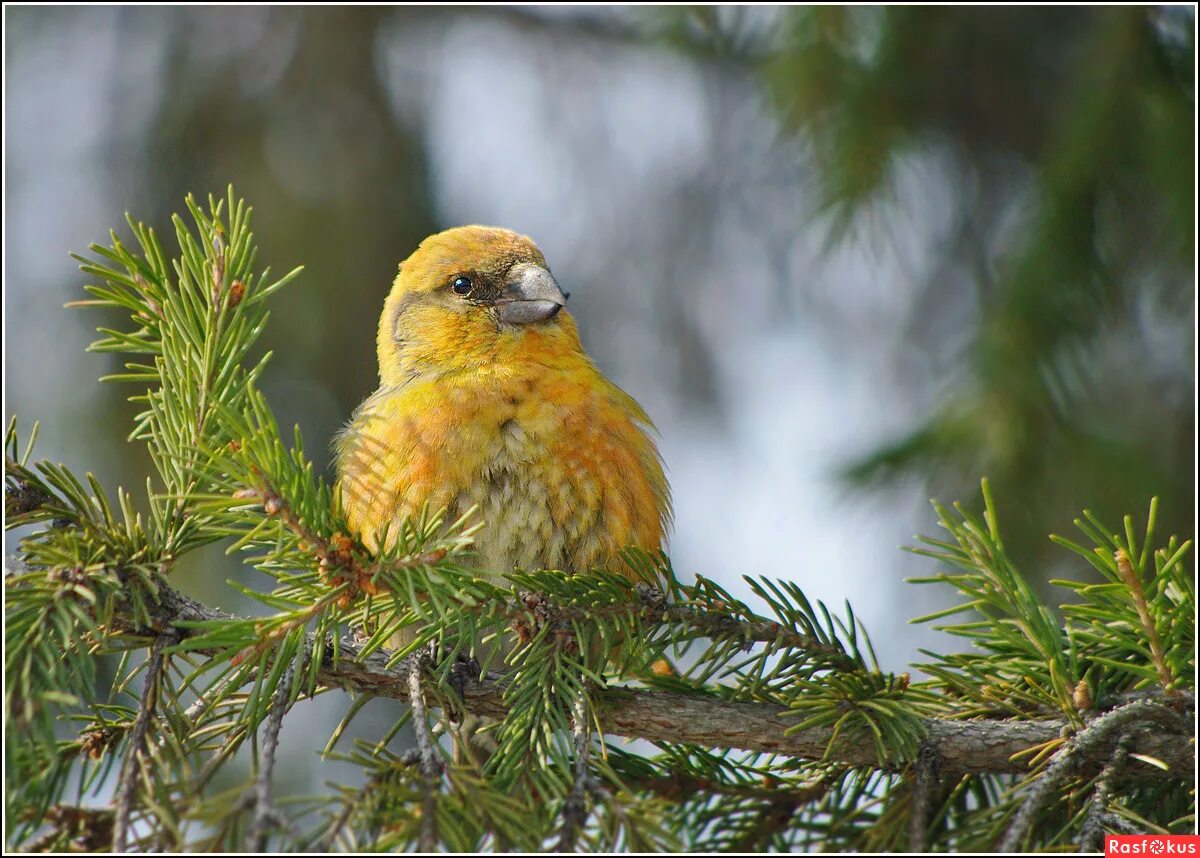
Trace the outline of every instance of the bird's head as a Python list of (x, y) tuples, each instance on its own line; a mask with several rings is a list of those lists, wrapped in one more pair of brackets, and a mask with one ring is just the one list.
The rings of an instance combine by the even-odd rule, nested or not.
[(381, 380), (384, 385), (399, 384), (412, 374), (477, 369), (488, 364), (554, 360), (581, 352), (577, 330), (565, 307), (566, 297), (551, 274), (540, 250), (530, 238), (502, 228), (464, 225), (427, 237), (401, 265), (379, 321), (378, 346)]

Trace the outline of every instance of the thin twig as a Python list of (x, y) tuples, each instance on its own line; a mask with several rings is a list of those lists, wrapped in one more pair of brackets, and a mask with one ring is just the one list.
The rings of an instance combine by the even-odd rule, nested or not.
[(334, 852), (338, 837), (349, 821), (360, 801), (365, 798), (370, 790), (379, 786), (373, 777), (359, 790), (353, 799), (346, 802), (345, 806), (338, 816), (325, 836), (323, 843), (322, 850), (326, 852)]
[(1129, 734), (1123, 734), (1119, 740), (1110, 762), (1103, 770), (1097, 779), (1085, 821), (1081, 832), (1080, 845), (1080, 852), (1103, 852), (1104, 825), (1107, 817), (1111, 816), (1108, 810), (1114, 782), (1123, 769), (1128, 759), (1131, 738)]
[(5, 485), (4, 499), (5, 517), (9, 519), (35, 511), (44, 507), (50, 507), (56, 499), (31, 480), (22, 477), (21, 474), (27, 473), (26, 469), (14, 460), (5, 457), (5, 475), (13, 481), (12, 485)]
[(260, 763), (255, 782), (254, 818), (250, 835), (251, 847), (254, 852), (266, 852), (268, 835), (272, 826), (277, 824), (281, 816), (270, 800), (270, 787), (282, 721), (288, 709), (294, 674), (294, 664), (290, 664), (275, 690), (264, 730)]
[(68, 838), (70, 851), (101, 852), (112, 845), (113, 837), (114, 811), (110, 808), (98, 808), (69, 805), (60, 803), (48, 808), (43, 821), (51, 827), (49, 832), (25, 845), (22, 851), (28, 853), (36, 853), (56, 851), (56, 845), (61, 849), (63, 838)]
[(819, 800), (827, 794), (832, 784), (832, 779), (828, 777), (803, 788), (778, 791), (766, 797), (766, 801), (757, 812), (755, 821), (731, 846), (730, 851), (738, 853), (761, 852), (770, 851), (773, 838), (787, 830), (795, 814), (802, 806)]
[(729, 851), (740, 854), (769, 851), (771, 839), (788, 828), (796, 812), (804, 802), (789, 794), (784, 794), (768, 801), (758, 812), (756, 821), (731, 847)]
[(572, 730), (574, 749), (574, 780), (572, 788), (562, 807), (563, 824), (561, 836), (556, 846), (556, 852), (576, 852), (577, 842), (589, 815), (588, 797), (594, 788), (589, 770), (590, 738), (585, 689), (573, 701), (573, 721)]
[(908, 852), (920, 853), (927, 851), (928, 823), (930, 807), (934, 791), (940, 779), (940, 758), (936, 745), (926, 740), (919, 748), (914, 770), (910, 802), (909, 831)]
[(436, 813), (436, 794), (439, 787), (441, 765), (435, 754), (428, 723), (421, 678), (424, 656), (419, 653), (409, 657), (407, 668), (408, 693), (420, 762), (420, 768), (423, 780), (424, 796), (418, 845), (418, 852), (431, 852), (435, 850), (437, 842)]
[(131, 816), (146, 738), (157, 704), (159, 684), (164, 670), (165, 661), (164, 648), (175, 641), (168, 633), (157, 637), (152, 646), (145, 677), (143, 691), (137, 715), (130, 733), (129, 742), (123, 762), (116, 799), (113, 841), (113, 852), (127, 852)]
[(1118, 814), (1114, 813), (1107, 813), (1103, 815), (1103, 824), (1107, 828), (1123, 834), (1145, 834), (1144, 830)]
[(633, 789), (651, 791), (666, 798), (676, 800), (687, 795), (717, 794), (764, 800), (772, 800), (784, 795), (800, 804), (812, 802), (824, 796), (829, 789), (824, 781), (804, 786), (787, 786), (783, 782), (766, 779), (764, 785), (729, 783), (683, 772), (674, 772), (668, 775), (645, 777), (634, 777), (622, 776), (622, 782)]
[[(765, 801), (753, 816), (754, 821), (731, 845), (729, 851), (737, 853), (757, 853), (771, 850), (773, 838), (787, 830), (797, 811), (805, 805), (818, 801), (827, 794), (832, 784), (832, 778), (826, 777), (812, 784), (797, 788), (781, 789), (773, 786), (769, 789), (757, 789), (750, 787), (722, 789), (731, 785), (716, 784), (713, 791), (748, 796)], [(701, 796), (712, 794), (703, 789), (695, 792)]]
[[(374, 560), (365, 563), (356, 554), (354, 541), (343, 534), (334, 534), (328, 538), (307, 526), (299, 515), (294, 512), (272, 482), (256, 467), (252, 465), (251, 469), (257, 481), (256, 486), (236, 492), (234, 497), (255, 498), (261, 503), (267, 515), (278, 517), (283, 524), (306, 545), (333, 587), (347, 582), (353, 587), (371, 591), (373, 585), (369, 582), (380, 570), (400, 571), (437, 564), (446, 558), (446, 549), (437, 549), (409, 557), (396, 558), (385, 562)], [(347, 599), (354, 594), (347, 593)]]
[(1099, 747), (1103, 746), (1114, 732), (1131, 731), (1139, 726), (1155, 723), (1175, 730), (1186, 731), (1190, 726), (1182, 716), (1170, 709), (1152, 701), (1136, 701), (1113, 710), (1093, 720), (1054, 754), (1044, 772), (1037, 778), (998, 846), (999, 851), (1008, 852), (1017, 851), (1034, 822), (1040, 808), (1049, 794), (1063, 780), (1078, 770), (1081, 763)]
[(1118, 549), (1115, 553), (1115, 558), (1122, 581), (1130, 588), (1135, 606), (1142, 626), (1148, 638), (1152, 660), (1158, 673), (1160, 682), (1164, 690), (1169, 693), (1174, 690), (1174, 677), (1166, 663), (1165, 654), (1156, 626), (1150, 613), (1141, 580), (1124, 549)]
[(199, 717), (212, 707), (208, 696), (216, 697), (219, 701), (224, 697), (224, 693), (233, 681), (234, 673), (222, 678), (206, 689), (196, 692), (198, 698), (184, 710), (184, 718), (189, 727), (196, 728)]
[(770, 643), (803, 650), (810, 654), (821, 656), (833, 665), (853, 669), (857, 666), (853, 659), (837, 646), (823, 642), (812, 636), (798, 633), (776, 621), (762, 618), (744, 619), (710, 605), (689, 603), (668, 603), (666, 597), (659, 589), (640, 583), (636, 588), (638, 600), (644, 608), (646, 619), (682, 623), (709, 637), (722, 638), (740, 638), (749, 643)]

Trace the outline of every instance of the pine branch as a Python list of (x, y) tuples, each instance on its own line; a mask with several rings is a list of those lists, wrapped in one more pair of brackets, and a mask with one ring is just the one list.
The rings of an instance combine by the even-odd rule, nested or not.
[[(595, 702), (601, 728), (607, 733), (658, 742), (694, 744), (715, 748), (733, 748), (810, 759), (826, 759), (850, 766), (877, 767), (878, 761), (870, 743), (843, 743), (828, 747), (834, 731), (826, 726), (794, 731), (795, 715), (779, 705), (724, 700), (713, 696), (644, 689), (612, 688), (596, 693)], [(944, 773), (1027, 773), (1030, 765), (1022, 755), (1060, 739), (1069, 722), (1062, 719), (1008, 720), (961, 720), (926, 718), (920, 721), (927, 740), (937, 749)], [(1123, 705), (1092, 721), (1103, 729), (1096, 733), (1089, 728), (1076, 736), (1073, 759), (1078, 770), (1099, 772), (1109, 760), (1115, 746), (1104, 719), (1116, 716), (1122, 726), (1135, 730), (1143, 721), (1170, 728), (1136, 732), (1135, 752), (1163, 761), (1171, 772), (1147, 765), (1137, 768), (1138, 777), (1159, 778), (1194, 770), (1194, 748), (1182, 716), (1148, 698)], [(348, 637), (339, 641), (340, 658), (335, 664), (325, 660), (318, 670), (318, 681), (323, 685), (410, 702), (409, 678), (405, 673), (387, 668), (388, 654), (379, 650), (359, 661), (362, 644)], [(126, 619), (125, 630), (147, 635), (169, 629), (186, 638), (197, 630), (175, 624), (233, 619), (163, 585), (153, 629), (136, 628), (117, 608), (117, 620)], [(464, 684), (464, 703), (474, 714), (502, 718), (506, 712), (504, 681), (492, 677)], [(1183, 696), (1177, 703), (1191, 705)], [(193, 652), (216, 654), (200, 648)]]

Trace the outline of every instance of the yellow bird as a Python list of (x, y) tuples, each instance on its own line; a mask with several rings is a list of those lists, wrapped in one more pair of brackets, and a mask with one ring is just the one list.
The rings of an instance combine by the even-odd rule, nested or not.
[(378, 328), (379, 389), (361, 404), (336, 443), (339, 493), (352, 528), (371, 546), (384, 527), (428, 508), (446, 510), (448, 522), (477, 506), (483, 526), (476, 536), (476, 565), (491, 579), (515, 569), (555, 569), (577, 574), (596, 568), (617, 569), (617, 553), (628, 545), (651, 551), (661, 548), (671, 513), (669, 490), (648, 417), (636, 401), (604, 376), (585, 353), (562, 292), (539, 249), (530, 238), (499, 227), (464, 226), (429, 236), (402, 264), (385, 304)]

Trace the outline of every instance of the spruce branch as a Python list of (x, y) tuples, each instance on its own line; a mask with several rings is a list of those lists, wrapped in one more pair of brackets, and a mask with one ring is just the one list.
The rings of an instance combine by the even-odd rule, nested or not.
[(581, 693), (573, 703), (572, 735), (574, 755), (574, 777), (572, 787), (562, 807), (562, 829), (560, 838), (555, 848), (559, 852), (576, 852), (579, 837), (587, 821), (589, 813), (589, 797), (600, 788), (590, 773), (590, 734), (586, 697)]
[(1110, 760), (1096, 780), (1086, 817), (1080, 836), (1080, 852), (1103, 852), (1105, 820), (1114, 815), (1108, 812), (1115, 780), (1119, 777), (1127, 762), (1132, 741), (1130, 734), (1123, 734), (1117, 742), (1117, 746)]
[(280, 825), (281, 815), (270, 800), (270, 786), (274, 770), (280, 730), (284, 716), (287, 712), (294, 679), (294, 664), (290, 664), (273, 694), (271, 708), (264, 729), (260, 762), (255, 780), (254, 795), (254, 815), (250, 837), (252, 852), (262, 852), (266, 850), (267, 840), (271, 827)]
[(423, 793), (418, 850), (422, 852), (431, 852), (435, 850), (438, 841), (436, 811), (442, 771), (441, 762), (435, 753), (426, 711), (422, 679), (425, 656), (418, 653), (409, 657), (405, 667), (408, 698), (412, 711), (412, 721), (416, 737)]
[[(514, 606), (509, 619), (516, 621), (533, 604), (539, 624), (551, 625), (630, 615), (649, 623), (670, 623), (688, 627), (695, 637), (736, 640), (744, 644), (767, 643), (779, 648), (791, 648), (808, 653), (842, 669), (855, 669), (859, 666), (838, 647), (810, 635), (799, 633), (776, 621), (757, 617), (747, 618), (740, 616), (731, 605), (717, 601), (711, 604), (683, 603), (669, 603), (661, 589), (639, 582), (634, 589), (635, 600), (600, 606), (558, 604), (538, 593), (523, 593), (528, 604)], [(680, 588), (688, 595), (694, 595), (694, 588)]]
[[(111, 506), (96, 481), (45, 462), (29, 466), (10, 424), (5, 461), (8, 525), (50, 524), (22, 541), (19, 571), (6, 578), (6, 704), (32, 736), (5, 746), (21, 760), (19, 844), (48, 821), (54, 846), (75, 832), (168, 849), (184, 844), (183, 824), (211, 819), (214, 845), (238, 842), (249, 811), (248, 845), (263, 849), (274, 825), (281, 846), (340, 840), (372, 848), (465, 851), (513, 846), (563, 848), (785, 848), (799, 844), (860, 850), (911, 848), (976, 847), (1004, 836), (1023, 846), (1033, 831), (1055, 831), (1051, 845), (1093, 840), (1134, 820), (1177, 830), (1192, 809), (1180, 786), (1194, 768), (1189, 677), (1192, 669), (1194, 584), (1183, 566), (1190, 542), (1150, 547), (1156, 506), (1139, 547), (1129, 518), (1124, 535), (1108, 531), (1087, 511), (1079, 525), (1098, 547), (1067, 545), (1106, 575), (1106, 584), (1066, 582), (1081, 598), (1058, 616), (1006, 556), (987, 484), (983, 517), (938, 507), (951, 541), (929, 540), (926, 553), (956, 570), (931, 579), (956, 586), (962, 603), (927, 619), (970, 611), (969, 619), (944, 628), (975, 645), (922, 666), (932, 681), (883, 672), (850, 606), (836, 616), (787, 580), (745, 579), (767, 610), (753, 609), (711, 579), (679, 584), (666, 557), (628, 556), (630, 570), (525, 571), (499, 584), (464, 566), (474, 529), (429, 509), (373, 535), (352, 535), (334, 490), (305, 456), (299, 432), (287, 443), (256, 381), (266, 361), (246, 362), (266, 319), (264, 300), (296, 274), (265, 287), (255, 278), (248, 208), (231, 193), (204, 212), (189, 198), (195, 230), (174, 219), (181, 256), (169, 264), (151, 229), (130, 223), (144, 254), (94, 246), (92, 303), (130, 311), (131, 330), (105, 331), (93, 348), (133, 356), (116, 380), (137, 383), (142, 404), (131, 438), (147, 443), (162, 489), (148, 484), (150, 518), (138, 517), (123, 490)], [(299, 696), (335, 687), (360, 695), (327, 745), (329, 754), (366, 698), (391, 697), (410, 704), (418, 749), (399, 755), (388, 749), (404, 718), (377, 743), (359, 741), (347, 759), (368, 773), (366, 789), (338, 788), (343, 807), (304, 836), (271, 803), (271, 786), (283, 718)], [(253, 619), (218, 613), (166, 585), (166, 572), (187, 551), (224, 539), (276, 584), (268, 593), (241, 588), (273, 613)], [(431, 709), (440, 707), (451, 721), (465, 714), (501, 719), (498, 748), (483, 771), (446, 765), (430, 731)], [(136, 676), (132, 653), (150, 645), (138, 708), (96, 701), (96, 654), (124, 650), (113, 691), (121, 694)], [(86, 789), (99, 788), (119, 761), (114, 806), (95, 813), (50, 815), (75, 772)], [(211, 779), (262, 725), (252, 785), (212, 795)], [(514, 635), (506, 674), (480, 674), (477, 662)], [(659, 755), (627, 754), (607, 745), (605, 733), (658, 743)], [(645, 673), (654, 659), (689, 646), (683, 674)], [(85, 722), (78, 738), (56, 743), (55, 714)], [(1067, 815), (1052, 793), (1090, 791)], [(416, 640), (394, 653), (384, 649), (403, 628), (416, 629)], [(199, 695), (185, 711), (180, 695)]]
[(789, 787), (771, 779), (766, 779), (760, 784), (748, 783), (736, 784), (678, 771), (669, 774), (637, 777), (622, 774), (622, 782), (633, 789), (650, 791), (674, 801), (689, 795), (720, 795), (769, 801), (777, 799), (786, 793), (799, 805), (819, 800), (828, 790), (828, 782), (823, 780), (811, 785), (799, 787)]
[(22, 465), (6, 457), (5, 462), (6, 483), (4, 501), (5, 518), (17, 518), (50, 507), (54, 498), (40, 486), (18, 475)]
[(346, 800), (342, 809), (329, 828), (322, 842), (321, 849), (326, 852), (333, 852), (336, 846), (338, 838), (349, 822), (361, 802), (368, 794), (370, 790), (379, 786), (373, 779), (371, 779), (358, 790), (355, 796)]
[(772, 839), (783, 833), (789, 828), (796, 813), (802, 805), (810, 800), (797, 793), (783, 792), (765, 802), (757, 813), (757, 817), (747, 830), (732, 845), (732, 851), (741, 853), (769, 851)]
[(110, 808), (98, 808), (64, 804), (60, 803), (48, 809), (45, 815), (45, 821), (50, 827), (49, 831), (27, 845), (23, 851), (31, 853), (66, 851), (65, 846), (71, 851), (84, 852), (102, 852), (112, 847), (113, 839), (114, 811)]
[(1103, 826), (1121, 834), (1126, 834), (1145, 835), (1144, 830), (1123, 817), (1115, 813), (1107, 813), (1103, 815)]
[(918, 853), (927, 852), (927, 840), (930, 808), (934, 792), (937, 788), (940, 780), (941, 762), (936, 745), (926, 741), (919, 748), (912, 777), (913, 781), (910, 797), (908, 851)]
[(1165, 692), (1171, 693), (1175, 686), (1174, 678), (1166, 662), (1164, 650), (1156, 625), (1151, 615), (1140, 576), (1134, 568), (1129, 555), (1123, 547), (1114, 552), (1114, 558), (1122, 581), (1129, 587), (1140, 622), (1149, 642), (1152, 661), (1158, 673), (1159, 681)]
[[(821, 727), (797, 731), (787, 708), (776, 704), (732, 701), (706, 694), (631, 688), (609, 688), (597, 693), (594, 702), (601, 729), (606, 733), (664, 743), (685, 743), (717, 748), (733, 748), (818, 760), (824, 757), (834, 731)], [(1027, 773), (1028, 765), (1019, 755), (1058, 739), (1069, 725), (1065, 719), (989, 720), (920, 719), (928, 740), (937, 747), (944, 773)], [(408, 674), (388, 667), (389, 654), (378, 650), (362, 658), (363, 643), (348, 637), (339, 641), (340, 659), (325, 658), (317, 672), (319, 684), (402, 701), (412, 701)], [(1137, 752), (1165, 762), (1174, 773), (1194, 769), (1194, 752), (1184, 716), (1151, 699), (1137, 699), (1099, 716), (1091, 726), (1115, 715), (1127, 727), (1142, 719), (1163, 725), (1169, 729), (1136, 733)], [(126, 622), (123, 627), (144, 634), (168, 630), (184, 638), (198, 633), (197, 624), (232, 619), (163, 584), (152, 630)], [(490, 675), (479, 681), (465, 681), (463, 703), (473, 714), (502, 718), (507, 712), (504, 680)], [(1100, 770), (1111, 755), (1108, 730), (1089, 732), (1074, 756), (1083, 769)], [(877, 766), (873, 748), (860, 744), (835, 745), (828, 759), (850, 766)], [(1137, 773), (1151, 779), (1166, 776), (1165, 771), (1146, 765)], [(195, 653), (215, 655), (218, 649), (200, 648)]]
[(1036, 819), (1038, 811), (1053, 789), (1066, 778), (1080, 770), (1085, 761), (1095, 762), (1096, 751), (1101, 748), (1106, 762), (1113, 755), (1111, 739), (1114, 733), (1131, 735), (1133, 730), (1154, 725), (1187, 737), (1188, 746), (1195, 744), (1190, 737), (1191, 725), (1183, 716), (1169, 708), (1151, 700), (1142, 700), (1123, 705), (1096, 718), (1054, 753), (1044, 771), (1036, 777), (1022, 804), (998, 846), (1000, 852), (1013, 852), (1019, 850), (1025, 837)]
[(115, 816), (112, 845), (113, 851), (118, 853), (127, 851), (131, 816), (133, 810), (138, 779), (141, 772), (143, 754), (146, 749), (146, 738), (153, 719), (166, 661), (165, 649), (173, 640), (172, 636), (165, 634), (156, 638), (152, 646), (144, 681), (144, 687), (136, 719), (130, 732), (115, 802)]
[(636, 587), (637, 598), (647, 607), (646, 620), (678, 623), (689, 626), (698, 634), (706, 637), (739, 639), (747, 643), (767, 643), (779, 647), (790, 647), (830, 660), (831, 666), (852, 669), (858, 667), (841, 649), (812, 635), (799, 633), (776, 621), (761, 618), (745, 619), (739, 617), (719, 601), (705, 607), (692, 603), (668, 603), (665, 595), (658, 589), (641, 582)]
[(331, 591), (324, 599), (313, 605), (308, 616), (299, 618), (298, 624), (302, 625), (330, 604), (348, 605), (361, 594), (378, 595), (382, 589), (374, 582), (381, 571), (397, 573), (438, 564), (447, 558), (449, 549), (442, 547), (410, 556), (364, 560), (360, 555), (354, 540), (339, 532), (326, 537), (304, 522), (273, 481), (256, 465), (250, 465), (253, 478), (253, 486), (233, 492), (234, 500), (257, 499), (268, 517), (276, 517), (296, 539), (299, 547), (315, 561), (321, 577)]

